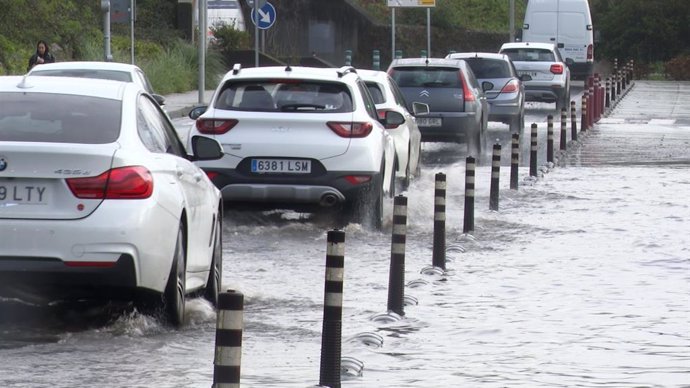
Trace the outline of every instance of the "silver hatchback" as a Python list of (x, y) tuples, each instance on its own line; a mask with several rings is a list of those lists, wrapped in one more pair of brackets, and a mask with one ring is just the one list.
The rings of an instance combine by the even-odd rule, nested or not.
[(524, 128), (524, 112), (525, 93), (523, 81), (532, 80), (529, 75), (519, 76), (510, 58), (504, 54), (475, 52), (451, 53), (446, 58), (463, 59), (470, 65), (478, 81), (482, 85), (486, 82), (490, 83), (491, 88), (484, 90), (490, 107), (489, 120), (508, 124), (511, 132), (518, 133)]

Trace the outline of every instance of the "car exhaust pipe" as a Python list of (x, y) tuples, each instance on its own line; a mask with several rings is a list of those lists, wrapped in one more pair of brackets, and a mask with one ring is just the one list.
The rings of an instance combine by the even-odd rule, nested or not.
[(319, 202), (320, 206), (327, 207), (331, 207), (336, 205), (339, 201), (339, 197), (334, 193), (326, 193), (321, 196), (321, 197)]

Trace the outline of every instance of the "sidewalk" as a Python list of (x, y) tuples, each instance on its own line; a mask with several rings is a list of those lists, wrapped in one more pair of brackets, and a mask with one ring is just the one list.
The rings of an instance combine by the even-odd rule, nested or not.
[(198, 90), (188, 92), (165, 95), (165, 108), (171, 118), (186, 117), (190, 110), (195, 106), (208, 104), (215, 90), (206, 90), (203, 99), (203, 103), (199, 103), (199, 94)]

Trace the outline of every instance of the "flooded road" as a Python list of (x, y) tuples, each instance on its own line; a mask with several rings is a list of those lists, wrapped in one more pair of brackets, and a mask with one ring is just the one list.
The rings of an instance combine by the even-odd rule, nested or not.
[[(690, 387), (690, 371), (690, 226), (690, 128), (688, 115), (690, 83), (638, 82), (611, 114), (560, 157), (556, 167), (544, 168), (538, 179), (529, 177), (524, 151), (522, 155), (519, 190), (508, 190), (509, 168), (501, 168), (500, 211), (489, 211), (490, 165), (477, 167), (474, 232), (463, 234), (465, 148), (460, 145), (425, 143), (422, 176), (408, 188), (408, 229), (405, 272), (405, 293), (419, 302), (406, 306), (403, 320), (382, 320), (376, 316), (386, 312), (391, 232), (374, 232), (354, 224), (346, 226), (343, 331), (343, 355), (363, 363), (363, 369), (342, 376), (345, 387)], [(140, 314), (123, 306), (56, 306), (48, 310), (5, 300), (0, 305), (0, 387), (210, 387), (212, 380), (216, 313), (202, 298), (188, 301), (185, 327), (173, 331), (155, 317)], [(263, 212), (229, 209), (224, 218), (224, 287), (245, 294), (242, 364), (242, 387), (308, 387), (318, 385), (319, 376), (326, 241), (326, 232), (334, 226), (330, 218), (278, 210)], [(432, 258), (434, 177), (438, 171), (447, 174), (447, 273), (422, 273)], [(537, 122), (544, 138), (546, 116), (553, 105), (531, 104), (526, 124)], [(509, 166), (510, 141), (506, 126), (491, 123), (491, 132), (503, 145), (503, 166)]]

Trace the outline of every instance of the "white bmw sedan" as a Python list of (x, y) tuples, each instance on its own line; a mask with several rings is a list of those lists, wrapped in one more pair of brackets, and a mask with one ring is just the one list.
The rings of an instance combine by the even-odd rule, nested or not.
[(212, 303), (217, 302), (222, 270), (222, 199), (219, 191), (192, 161), (222, 158), (221, 146), (216, 140), (199, 136), (192, 140), (192, 155), (188, 155), (169, 120), (151, 95), (133, 83), (58, 77), (0, 77), (0, 297), (15, 298), (35, 297), (31, 302), (96, 298), (109, 298), (151, 302), (163, 309), (169, 322), (177, 326), (183, 322), (186, 295), (202, 292)]

